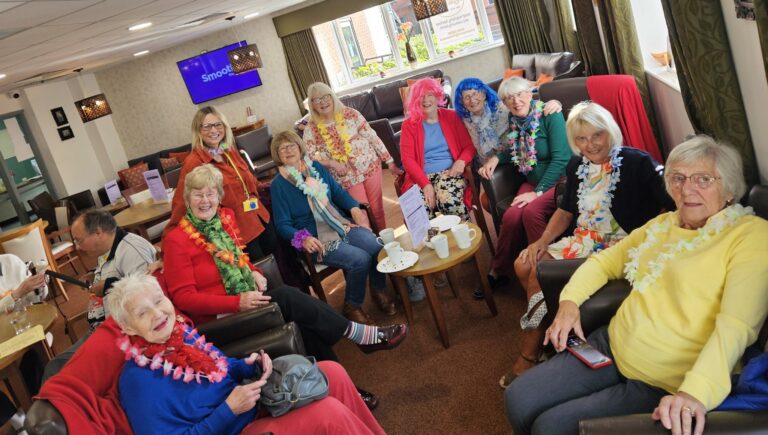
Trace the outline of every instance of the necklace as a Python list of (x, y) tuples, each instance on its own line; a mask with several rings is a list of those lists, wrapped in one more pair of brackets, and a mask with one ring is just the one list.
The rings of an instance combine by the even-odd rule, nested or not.
[(525, 120), (522, 126), (518, 125), (513, 115), (509, 113), (509, 130), (505, 135), (507, 144), (510, 150), (510, 158), (512, 163), (517, 166), (520, 172), (525, 175), (532, 171), (537, 162), (537, 155), (535, 144), (540, 124), (540, 119), (543, 113), (544, 102), (536, 101), (533, 106), (533, 110)]
[(633, 289), (642, 292), (653, 284), (661, 275), (667, 263), (676, 256), (685, 252), (690, 252), (699, 248), (702, 244), (716, 236), (725, 229), (734, 225), (744, 216), (754, 214), (751, 207), (745, 207), (737, 204), (728, 207), (711, 217), (704, 226), (696, 230), (696, 236), (688, 240), (681, 240), (674, 244), (670, 243), (663, 246), (666, 250), (658, 254), (655, 260), (643, 262), (647, 265), (647, 272), (643, 275), (638, 275), (639, 262), (644, 253), (658, 243), (658, 236), (668, 233), (673, 225), (673, 220), (669, 219), (652, 225), (646, 230), (645, 241), (635, 248), (630, 249), (628, 253), (629, 259), (624, 268), (625, 277), (632, 285)]
[(620, 180), (620, 172), (621, 162), (623, 158), (619, 156), (622, 147), (618, 146), (612, 148), (609, 152), (609, 162), (603, 166), (610, 174), (609, 183), (608, 187), (604, 192), (599, 204), (594, 210), (588, 210), (586, 202), (587, 187), (590, 164), (589, 158), (582, 157), (582, 162), (577, 171), (577, 176), (581, 181), (578, 188), (578, 209), (581, 219), (586, 222), (585, 228), (593, 230), (597, 228), (597, 224), (605, 219), (607, 214), (610, 212), (613, 196), (612, 192), (616, 189), (617, 185)]
[[(172, 376), (173, 380), (181, 380), (187, 384), (194, 379), (197, 383), (201, 383), (201, 378), (205, 378), (214, 383), (220, 382), (228, 374), (228, 362), (225, 356), (213, 349), (212, 343), (207, 343), (204, 336), (198, 336), (196, 329), (191, 329), (183, 323), (183, 319), (176, 317), (172, 334), (166, 342), (161, 344), (151, 343), (138, 336), (131, 337), (124, 335), (116, 341), (120, 350), (124, 352), (126, 360), (132, 360), (140, 367), (148, 367), (154, 371), (162, 368), (164, 376)], [(184, 339), (192, 336), (197, 336), (192, 344), (185, 343)]]
[(294, 180), (297, 188), (299, 188), (306, 196), (310, 196), (315, 199), (324, 204), (327, 202), (328, 187), (322, 179), (319, 174), (313, 166), (310, 164), (307, 166), (310, 177), (305, 182), (304, 178), (299, 170), (292, 166), (285, 165), (284, 167), (287, 172)]
[(348, 135), (344, 126), (344, 119), (341, 113), (337, 112), (334, 117), (335, 127), (332, 132), (328, 130), (328, 126), (324, 123), (317, 123), (316, 125), (329, 153), (334, 160), (343, 163), (347, 163), (351, 154), (352, 150)]
[(247, 254), (242, 251), (242, 244), (239, 235), (239, 229), (234, 226), (230, 215), (223, 215), (219, 209), (219, 217), (222, 223), (226, 227), (225, 231), (230, 234), (236, 247), (235, 252), (222, 248), (211, 242), (184, 216), (179, 222), (179, 226), (194, 244), (202, 248), (211, 255), (231, 265), (235, 265), (240, 268), (248, 266), (249, 258)]

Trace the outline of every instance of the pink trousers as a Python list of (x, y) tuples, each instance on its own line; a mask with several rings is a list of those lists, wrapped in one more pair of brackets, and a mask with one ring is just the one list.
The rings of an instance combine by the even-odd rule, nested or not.
[(346, 191), (357, 201), (363, 203), (369, 203), (374, 221), (380, 230), (386, 228), (384, 208), (383, 205), (382, 180), (382, 167), (377, 163), (374, 172), (362, 182), (351, 187)]
[(318, 365), (328, 378), (329, 384), (329, 395), (325, 398), (298, 409), (294, 409), (279, 417), (270, 416), (258, 418), (248, 425), (241, 433), (247, 435), (256, 435), (271, 431), (274, 435), (293, 434), (317, 434), (350, 435), (385, 434), (384, 430), (378, 423), (362, 400), (344, 368), (339, 364), (333, 361), (319, 361)]

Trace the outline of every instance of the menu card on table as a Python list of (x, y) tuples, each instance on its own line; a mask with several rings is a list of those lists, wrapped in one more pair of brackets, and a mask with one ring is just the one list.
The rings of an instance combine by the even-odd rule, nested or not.
[(412, 244), (415, 249), (422, 249), (430, 226), (428, 213), (425, 205), (418, 185), (412, 185), (399, 199), (401, 209), (411, 238)]
[(110, 202), (110, 204), (114, 204), (122, 198), (122, 195), (116, 179), (105, 184), (105, 190)]
[(169, 197), (162, 179), (157, 169), (144, 171), (143, 175), (153, 199), (157, 202), (169, 202)]

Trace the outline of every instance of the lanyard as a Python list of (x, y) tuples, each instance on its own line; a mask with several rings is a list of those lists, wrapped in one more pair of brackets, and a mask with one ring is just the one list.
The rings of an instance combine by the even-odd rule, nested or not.
[(226, 150), (223, 154), (227, 159), (232, 166), (235, 171), (238, 178), (240, 180), (243, 187), (246, 198), (250, 198), (250, 195), (247, 188), (246, 183), (245, 183), (243, 178), (240, 174), (234, 162)]

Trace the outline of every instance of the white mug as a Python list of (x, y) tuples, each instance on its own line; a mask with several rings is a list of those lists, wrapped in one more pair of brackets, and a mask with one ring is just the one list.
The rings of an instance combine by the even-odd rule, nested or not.
[(394, 229), (390, 228), (385, 228), (379, 232), (379, 237), (376, 239), (378, 243), (382, 245), (382, 246), (395, 241)]
[(449, 256), (449, 250), (448, 239), (446, 235), (442, 234), (437, 235), (432, 237), (430, 241), (434, 250), (439, 258), (444, 259)]
[(459, 224), (452, 227), (451, 231), (455, 239), (456, 239), (457, 245), (460, 249), (466, 249), (470, 247), (472, 240), (474, 240), (477, 235), (476, 229), (469, 228), (467, 224)]
[(388, 243), (383, 246), (390, 260), (393, 265), (399, 263), (402, 257), (404, 251), (401, 247), (399, 242), (394, 241)]

